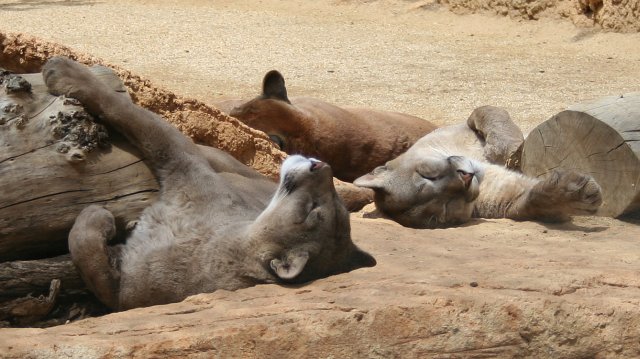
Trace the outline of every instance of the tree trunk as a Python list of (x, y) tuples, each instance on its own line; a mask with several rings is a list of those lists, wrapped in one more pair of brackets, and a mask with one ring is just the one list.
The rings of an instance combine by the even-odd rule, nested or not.
[[(0, 71), (0, 164), (0, 261), (49, 257), (66, 252), (67, 235), (78, 213), (90, 203), (101, 203), (112, 212), (116, 218), (118, 228), (124, 228), (126, 223), (137, 218), (140, 212), (153, 200), (159, 187), (155, 178), (134, 147), (113, 131), (95, 123), (76, 101), (50, 95), (47, 91), (40, 74), (34, 74), (17, 76)], [(123, 84), (119, 83), (112, 84), (115, 90)]]
[(538, 177), (543, 176), (555, 168), (573, 169), (593, 176), (602, 188), (604, 201), (598, 215), (617, 217), (640, 208), (640, 93), (630, 93), (619, 96), (611, 96), (586, 103), (570, 106), (568, 110), (561, 112), (541, 124), (532, 131), (525, 141), (522, 154), (522, 170), (525, 174)]

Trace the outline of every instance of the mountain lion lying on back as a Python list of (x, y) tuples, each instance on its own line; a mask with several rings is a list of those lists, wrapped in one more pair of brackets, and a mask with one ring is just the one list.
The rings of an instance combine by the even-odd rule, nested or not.
[(260, 176), (254, 176), (241, 164), (222, 152), (197, 146), (170, 124), (107, 87), (84, 66), (65, 58), (53, 58), (44, 66), (43, 75), (50, 92), (76, 98), (91, 112), (125, 135), (131, 143), (138, 147), (160, 183), (159, 199), (145, 209), (124, 245), (113, 247), (106, 244), (115, 234), (114, 216), (107, 210), (93, 204), (79, 214), (69, 235), (69, 246), (72, 258), (86, 284), (103, 303), (116, 310), (180, 301), (190, 295), (219, 289), (234, 290), (262, 283), (287, 282), (302, 282), (375, 264), (374, 258), (357, 248), (350, 238), (349, 214), (337, 196), (332, 180), (331, 168), (322, 162), (300, 156), (290, 156), (282, 166), (280, 183), (274, 194), (270, 191), (273, 187)]
[(475, 110), (465, 124), (443, 127), (425, 136), (413, 145), (408, 151), (356, 180), (353, 184), (374, 189), (376, 208), (385, 215), (405, 226), (420, 228), (440, 227), (463, 223), (472, 217), (495, 218), (510, 218), (520, 220), (567, 221), (571, 215), (594, 214), (602, 203), (602, 195), (600, 187), (591, 176), (570, 171), (554, 170), (544, 179), (528, 177), (504, 167), (505, 159), (512, 155), (523, 141), (523, 135), (504, 110), (486, 105)]

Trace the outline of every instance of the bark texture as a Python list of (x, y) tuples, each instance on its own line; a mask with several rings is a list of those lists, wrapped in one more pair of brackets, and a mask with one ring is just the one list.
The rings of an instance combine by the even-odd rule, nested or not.
[[(0, 261), (49, 257), (65, 252), (68, 231), (79, 212), (88, 205), (94, 203), (102, 204), (114, 212), (121, 227), (136, 219), (141, 211), (154, 199), (158, 184), (136, 149), (114, 132), (97, 123), (75, 100), (49, 95), (39, 74), (17, 75), (5, 73), (0, 79), (3, 86), (0, 97), (0, 189)], [(11, 84), (23, 84), (21, 88), (12, 89)]]

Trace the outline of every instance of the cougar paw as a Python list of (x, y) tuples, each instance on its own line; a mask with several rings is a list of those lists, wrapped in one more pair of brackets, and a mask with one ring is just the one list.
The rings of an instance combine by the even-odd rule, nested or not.
[(82, 210), (78, 216), (70, 232), (68, 243), (72, 260), (84, 282), (87, 286), (103, 303), (112, 308), (117, 308), (118, 303), (119, 269), (119, 258), (114, 256), (118, 254), (106, 244), (115, 234), (115, 223), (114, 216), (105, 208), (96, 205), (92, 205)]
[(550, 202), (554, 202), (561, 206), (566, 207), (570, 214), (592, 214), (596, 212), (602, 203), (602, 191), (600, 186), (591, 176), (573, 171), (554, 171), (544, 182), (543, 189), (550, 198)]
[(89, 96), (88, 91), (94, 78), (87, 67), (67, 58), (61, 57), (53, 57), (47, 61), (43, 68), (42, 72), (44, 81), (48, 88), (50, 93), (57, 96), (62, 95), (75, 98), (82, 102), (84, 97)]
[(93, 252), (97, 250), (104, 251), (109, 240), (114, 237), (116, 230), (114, 217), (111, 212), (100, 206), (96, 205), (90, 205), (81, 211), (74, 224), (69, 236), (69, 246), (75, 248), (82, 252)]

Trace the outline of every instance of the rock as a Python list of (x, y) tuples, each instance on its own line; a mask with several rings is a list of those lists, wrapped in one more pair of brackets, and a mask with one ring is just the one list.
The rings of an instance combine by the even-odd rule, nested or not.
[(80, 321), (47, 329), (0, 329), (0, 352), (7, 358), (40, 358), (63, 357), (77, 358), (220, 357), (251, 357), (402, 358), (435, 357), (444, 358), (533, 357), (537, 358), (636, 357), (640, 356), (640, 242), (640, 226), (607, 218), (579, 217), (570, 224), (544, 226), (537, 223), (506, 220), (478, 220), (462, 228), (427, 230), (408, 229), (384, 219), (364, 219), (352, 214), (353, 239), (379, 259), (377, 266), (323, 279), (301, 286), (262, 285), (234, 292), (221, 291), (193, 296), (181, 303), (138, 309)]

